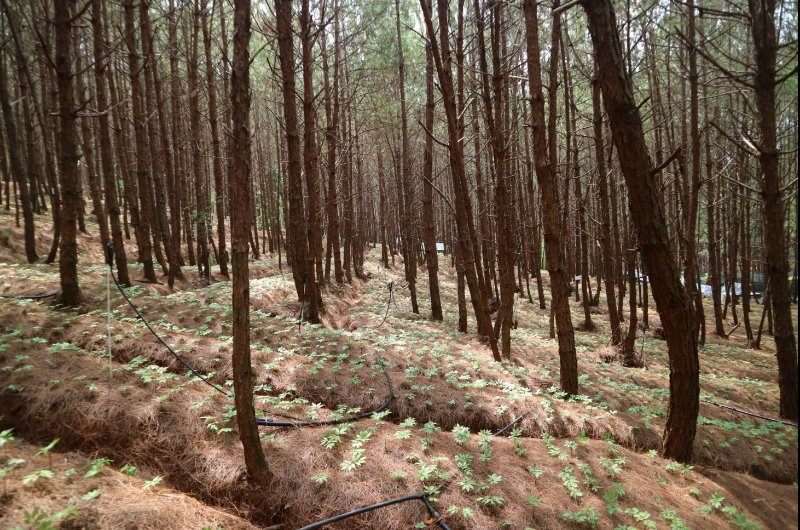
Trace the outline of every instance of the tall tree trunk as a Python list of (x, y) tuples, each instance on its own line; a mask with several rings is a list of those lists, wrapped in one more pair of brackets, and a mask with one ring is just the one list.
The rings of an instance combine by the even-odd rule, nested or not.
[[(150, 238), (150, 217), (152, 210), (149, 202), (150, 194), (150, 185), (148, 175), (148, 162), (150, 154), (147, 147), (144, 127), (146, 123), (143, 108), (140, 80), (140, 59), (136, 41), (136, 27), (134, 21), (135, 0), (124, 0), (125, 41), (128, 53), (128, 62), (132, 95), (131, 100), (132, 115), (135, 135), (136, 178), (141, 207), (138, 212), (138, 222), (134, 227), (138, 233), (137, 242), (139, 246), (139, 260), (143, 263), (145, 279), (153, 282), (157, 282), (152, 256), (152, 248)], [(66, 207), (66, 196), (64, 200)]]
[(14, 141), (18, 133), (16, 119), (10, 104), (12, 100), (8, 92), (8, 86), (4, 62), (0, 57), (0, 104), (2, 108), (3, 120), (6, 132), (6, 136), (9, 140), (7, 145), (11, 171), (17, 188), (17, 192), (22, 208), (24, 223), (24, 235), (26, 256), (28, 263), (35, 263), (39, 259), (36, 251), (34, 215), (28, 192), (28, 181), (18, 143)]
[(711, 288), (715, 327), (715, 334), (719, 337), (726, 337), (722, 315), (720, 267), (719, 236), (717, 230), (717, 208), (718, 194), (716, 190), (716, 177), (713, 173), (714, 169), (714, 164), (711, 154), (711, 141), (709, 132), (705, 134), (705, 151), (706, 157), (705, 161), (707, 185), (706, 192), (706, 199), (707, 205), (706, 212), (709, 271), (708, 280)]
[(304, 144), (303, 154), (308, 200), (307, 236), (309, 249), (308, 256), (308, 294), (310, 298), (314, 298), (317, 307), (321, 308), (323, 304), (319, 286), (324, 280), (322, 272), (322, 259), (321, 214), (319, 204), (319, 169), (318, 150), (316, 140), (316, 113), (314, 99), (313, 75), (312, 36), (313, 31), (309, 0), (303, 0), (300, 20), (301, 28), (303, 84)]
[(59, 261), (60, 282), (62, 291), (60, 301), (67, 306), (78, 306), (81, 302), (81, 293), (78, 282), (77, 261), (76, 222), (80, 199), (80, 182), (78, 170), (78, 155), (76, 143), (76, 113), (73, 90), (73, 75), (70, 56), (72, 24), (70, 10), (70, 0), (56, 0), (54, 21), (55, 31), (55, 62), (58, 92), (60, 132), (60, 176), (63, 201), (60, 220), (61, 234)]
[(497, 249), (500, 283), (500, 294), (498, 316), (500, 335), (499, 339), (501, 355), (506, 358), (510, 357), (510, 333), (513, 317), (514, 291), (514, 264), (516, 252), (511, 217), (511, 187), (507, 159), (507, 146), (503, 115), (505, 88), (505, 81), (500, 60), (501, 26), (502, 13), (501, 4), (495, 1), (491, 3), (492, 21), (491, 30), (492, 52), (492, 82), (490, 86), (488, 64), (486, 53), (483, 16), (479, 0), (475, 0), (479, 60), (482, 77), (482, 92), (485, 114), (495, 170), (495, 207), (497, 214)]
[(284, 116), (288, 153), (289, 219), (289, 229), (292, 271), (298, 298), (302, 303), (308, 302), (308, 312), (307, 317), (310, 322), (319, 322), (318, 297), (307, 295), (315, 292), (306, 289), (314, 282), (313, 258), (309, 259), (307, 235), (305, 228), (305, 220), (302, 186), (300, 146), (297, 119), (295, 88), (295, 74), (291, 0), (276, 0), (275, 4), (280, 62), (282, 78)]
[(595, 0), (581, 3), (587, 14), (593, 46), (598, 63), (598, 76), (622, 170), (629, 192), (629, 206), (637, 231), (640, 249), (652, 279), (653, 294), (667, 337), (670, 371), (670, 399), (662, 452), (665, 457), (687, 462), (691, 459), (699, 404), (699, 364), (692, 303), (681, 283), (680, 274), (670, 250), (665, 219), (658, 200), (654, 180), (653, 168), (645, 140), (641, 118), (633, 94), (632, 81), (624, 63), (613, 6), (610, 0)]
[[(434, 97), (433, 68), (433, 59), (430, 44), (426, 44), (426, 92), (425, 127), (429, 133), (425, 139), (423, 166), (423, 190), (422, 213), (424, 229), (425, 258), (428, 274), (431, 303), (431, 319), (435, 321), (443, 321), (443, 316), (439, 289), (438, 268), (438, 258), (436, 244), (436, 231), (433, 204), (433, 131), (435, 102)], [(429, 10), (431, 4), (428, 0)]]
[(207, 7), (202, 10), (202, 27), (205, 57), (206, 77), (208, 100), (208, 116), (211, 134), (215, 197), (215, 206), (217, 221), (218, 260), (221, 275), (228, 277), (228, 256), (225, 238), (225, 206), (224, 179), (221, 155), (220, 137), (218, 129), (216, 76), (212, 58), (211, 39), (211, 32), (209, 26), (209, 16), (213, 16), (213, 12), (209, 13)]
[(605, 155), (602, 126), (601, 92), (596, 62), (595, 64), (595, 75), (592, 81), (593, 127), (595, 150), (595, 158), (597, 166), (601, 228), (600, 235), (600, 244), (602, 256), (603, 273), (605, 284), (612, 344), (617, 345), (621, 342), (620, 318), (617, 307), (613, 259), (614, 255), (612, 240), (610, 216), (610, 206), (608, 186), (608, 174), (605, 162)]
[(445, 0), (438, 0), (441, 52), (433, 25), (431, 12), (424, 0), (421, 0), (424, 21), (441, 87), (442, 98), (446, 117), (449, 140), (449, 149), (456, 214), (456, 221), (458, 241), (457, 246), (465, 271), (465, 277), (474, 309), (479, 334), (489, 337), (494, 359), (500, 361), (501, 359), (492, 328), (488, 305), (480, 272), (480, 266), (476, 262), (477, 247), (472, 210), (465, 170), (462, 138), (459, 132), (458, 116), (459, 112), (456, 106), (455, 92), (450, 64), (447, 17), (448, 9)]
[[(175, 161), (174, 166), (172, 190), (170, 194), (170, 221), (173, 241), (177, 259), (181, 266), (185, 265), (181, 248), (181, 208), (185, 206), (182, 199), (185, 192), (185, 151), (184, 144), (180, 138), (180, 127), (181, 123), (180, 106), (181, 87), (179, 75), (178, 62), (177, 30), (175, 0), (169, 0), (169, 7), (167, 15), (168, 21), (168, 40), (170, 68), (171, 135), (172, 147)], [(188, 243), (189, 254), (193, 257), (192, 244)]]
[(197, 226), (197, 265), (200, 276), (210, 283), (210, 258), (208, 246), (210, 231), (208, 220), (207, 196), (208, 192), (205, 183), (202, 154), (200, 119), (198, 66), (199, 28), (201, 16), (199, 2), (195, 0), (190, 55), (188, 69), (188, 76), (190, 116), (190, 147), (192, 155), (192, 165), (194, 177), (195, 205), (195, 218)]
[(756, 73), (754, 81), (760, 138), (758, 160), (762, 171), (761, 194), (764, 199), (764, 226), (766, 250), (766, 273), (772, 292), (771, 301), (774, 323), (774, 335), (779, 372), (780, 402), (780, 416), (794, 421), (798, 420), (798, 383), (797, 350), (790, 304), (788, 279), (789, 269), (785, 243), (785, 211), (782, 200), (776, 132), (776, 54), (778, 46), (775, 18), (776, 0), (748, 0), (755, 55)]
[(121, 285), (129, 286), (131, 284), (128, 269), (121, 224), (113, 153), (111, 144), (108, 103), (106, 88), (106, 60), (107, 46), (101, 8), (101, 0), (92, 0), (91, 8), (93, 32), (95, 91), (99, 116), (97, 122), (100, 152), (101, 169), (103, 176), (106, 212), (110, 221), (110, 233), (113, 244), (118, 280)]
[[(145, 61), (143, 67), (146, 86), (147, 112), (152, 118), (147, 122), (151, 148), (154, 152), (152, 177), (155, 201), (155, 218), (160, 238), (165, 250), (168, 266), (168, 284), (171, 289), (176, 278), (182, 280), (183, 276), (173, 242), (167, 212), (166, 190), (173, 178), (171, 150), (167, 133), (166, 118), (160, 80), (155, 53), (152, 48), (153, 37), (149, 13), (149, 0), (140, 0), (140, 14), (143, 54)], [(159, 128), (159, 135), (156, 131), (156, 117)], [(155, 148), (159, 140), (161, 149)]]
[[(338, 2), (334, 0), (333, 10), (334, 24), (334, 58), (332, 88), (330, 86), (326, 42), (324, 27), (321, 34), (325, 101), (326, 111), (326, 127), (328, 192), (326, 206), (328, 227), (327, 228), (327, 243), (330, 253), (326, 257), (326, 279), (329, 278), (330, 255), (333, 255), (335, 282), (341, 285), (344, 281), (339, 234), (340, 229), (339, 224), (336, 175), (339, 118), (340, 112), (339, 83), (339, 61), (340, 57), (339, 48), (339, 23)], [(383, 217), (384, 209), (382, 205), (382, 222), (385, 229), (385, 221)]]
[(248, 478), (265, 485), (271, 477), (262, 449), (256, 422), (253, 400), (253, 377), (250, 356), (249, 285), (248, 247), (251, 219), (250, 211), (251, 141), (249, 122), (250, 106), (249, 65), (250, 61), (248, 47), (250, 36), (250, 0), (234, 0), (234, 43), (233, 70), (231, 83), (232, 139), (230, 143), (231, 172), (229, 176), (229, 191), (232, 203), (236, 206), (231, 210), (232, 256), (233, 277), (232, 282), (232, 312), (233, 342), (232, 363), (236, 413), (239, 436), (243, 446)]
[(686, 250), (684, 274), (684, 283), (687, 293), (694, 304), (695, 317), (694, 324), (694, 332), (697, 337), (700, 333), (701, 323), (704, 318), (702, 295), (698, 288), (696, 280), (698, 266), (697, 261), (697, 218), (699, 203), (699, 195), (701, 186), (700, 171), (699, 93), (697, 61), (697, 48), (695, 42), (696, 25), (694, 0), (688, 0), (687, 4), (689, 72), (690, 108), (690, 130), (691, 160), (688, 204), (684, 204), (684, 208), (688, 208), (688, 212), (684, 209), (684, 215), (688, 215), (686, 226)]
[(395, 0), (396, 30), (398, 57), (398, 68), (401, 120), (401, 151), (402, 171), (401, 180), (404, 206), (402, 224), (403, 251), (405, 278), (408, 284), (413, 313), (419, 313), (416, 289), (417, 266), (416, 255), (417, 244), (414, 235), (414, 218), (413, 214), (415, 205), (414, 188), (411, 165), (411, 157), (408, 134), (405, 82), (405, 63), (403, 49), (399, 6), (401, 0)]
[(548, 144), (545, 134), (545, 119), (542, 86), (537, 11), (535, 0), (524, 0), (523, 7), (525, 21), (528, 62), (528, 71), (532, 106), (531, 111), (535, 170), (542, 197), (542, 208), (547, 264), (550, 279), (552, 303), (556, 324), (559, 348), (561, 390), (571, 395), (579, 393), (577, 360), (573, 327), (571, 319), (566, 279), (561, 256), (562, 241), (560, 225), (561, 221), (556, 182), (556, 174), (551, 154), (546, 148)]

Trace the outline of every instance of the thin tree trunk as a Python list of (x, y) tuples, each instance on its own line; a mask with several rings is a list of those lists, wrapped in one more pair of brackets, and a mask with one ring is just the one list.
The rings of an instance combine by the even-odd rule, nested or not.
[[(534, 158), (535, 170), (542, 196), (542, 208), (547, 264), (551, 287), (552, 307), (556, 323), (559, 348), (561, 391), (573, 395), (579, 393), (578, 380), (578, 369), (573, 326), (571, 319), (566, 279), (561, 254), (562, 245), (560, 223), (560, 210), (557, 192), (555, 168), (551, 154), (546, 148), (548, 144), (545, 134), (545, 118), (542, 88), (537, 9), (535, 0), (524, 0), (523, 7), (525, 21), (529, 79), (532, 108), (531, 116), (534, 147)], [(551, 64), (551, 68), (555, 68), (555, 64)]]
[[(124, 0), (125, 41), (128, 52), (128, 62), (132, 94), (131, 99), (131, 104), (135, 136), (136, 178), (139, 196), (141, 200), (141, 207), (138, 211), (138, 222), (133, 226), (138, 233), (137, 240), (139, 247), (139, 260), (143, 263), (145, 280), (157, 282), (152, 256), (152, 248), (150, 238), (150, 216), (152, 209), (149, 204), (150, 192), (150, 187), (148, 175), (148, 166), (149, 152), (147, 148), (144, 126), (147, 121), (144, 117), (140, 82), (139, 78), (140, 70), (140, 60), (136, 40), (136, 27), (134, 23), (134, 12), (135, 6), (133, 0)], [(64, 202), (66, 207), (66, 196)]]
[(401, 124), (401, 152), (402, 171), (401, 180), (404, 204), (402, 226), (404, 269), (409, 291), (413, 313), (419, 313), (416, 289), (417, 266), (416, 259), (416, 240), (414, 236), (414, 222), (413, 213), (415, 204), (411, 165), (411, 157), (408, 134), (405, 82), (405, 65), (403, 49), (399, 6), (401, 0), (395, 0), (396, 30), (398, 57), (398, 69), (400, 100)]
[(318, 299), (313, 289), (306, 290), (315, 282), (313, 267), (314, 263), (313, 258), (309, 258), (307, 235), (305, 228), (305, 220), (302, 186), (300, 146), (297, 119), (295, 87), (295, 74), (291, 0), (276, 0), (275, 5), (277, 20), (277, 29), (282, 81), (284, 116), (288, 153), (289, 219), (289, 229), (292, 271), (298, 298), (302, 303), (309, 302), (307, 318), (311, 322), (319, 322)]
[(458, 240), (458, 249), (465, 271), (465, 277), (475, 313), (479, 334), (489, 337), (494, 359), (500, 361), (501, 359), (493, 333), (486, 296), (480, 275), (480, 267), (476, 262), (476, 242), (472, 211), (465, 171), (462, 138), (459, 132), (458, 116), (450, 62), (447, 20), (447, 3), (443, 0), (438, 0), (441, 52), (433, 25), (431, 12), (424, 0), (421, 0), (424, 21), (440, 83), (443, 103), (447, 120), (450, 159), (455, 203)]
[(35, 263), (39, 259), (36, 252), (34, 216), (28, 192), (28, 181), (18, 143), (12, 140), (18, 135), (16, 120), (11, 105), (12, 99), (9, 95), (4, 61), (0, 57), (0, 101), (6, 133), (8, 140), (8, 152), (10, 163), (10, 168), (13, 175), (17, 191), (17, 197), (21, 203), (24, 223), (24, 235), (26, 256), (28, 263)]
[(92, 17), (94, 54), (95, 90), (97, 101), (97, 109), (100, 114), (97, 123), (98, 127), (101, 165), (103, 176), (106, 211), (110, 221), (110, 231), (114, 249), (114, 255), (117, 271), (118, 280), (121, 285), (127, 286), (131, 284), (129, 275), (121, 225), (113, 155), (111, 143), (106, 86), (106, 70), (107, 66), (105, 56), (108, 48), (106, 43), (105, 30), (101, 9), (101, 0), (92, 0)]
[(602, 132), (601, 90), (599, 84), (599, 77), (597, 69), (597, 63), (595, 63), (595, 75), (592, 83), (593, 127), (595, 150), (595, 159), (597, 165), (601, 223), (600, 243), (605, 284), (612, 344), (617, 345), (621, 342), (620, 318), (617, 309), (614, 266), (613, 261), (614, 256), (611, 231), (609, 194), (608, 187), (608, 175), (605, 160), (605, 153)]
[[(332, 88), (329, 83), (327, 51), (324, 26), (321, 35), (326, 116), (327, 170), (327, 200), (326, 205), (328, 226), (327, 231), (327, 245), (330, 253), (326, 255), (326, 279), (329, 279), (330, 261), (331, 254), (333, 258), (335, 281), (341, 285), (344, 281), (339, 234), (340, 229), (339, 224), (336, 177), (337, 173), (337, 157), (339, 117), (340, 113), (339, 84), (339, 23), (338, 2), (334, 0), (334, 58)], [(381, 205), (383, 227), (385, 231), (385, 223), (383, 215), (385, 209)], [(388, 263), (385, 259), (386, 267)]]
[[(433, 78), (433, 59), (430, 44), (426, 44), (426, 92), (425, 127), (430, 134), (427, 134), (425, 140), (423, 166), (423, 190), (422, 213), (424, 229), (425, 258), (428, 274), (431, 305), (431, 319), (435, 321), (443, 321), (443, 316), (439, 289), (438, 268), (438, 258), (436, 244), (436, 231), (433, 204), (433, 140), (432, 135), (434, 120), (434, 107), (435, 109)], [(429, 10), (431, 4), (428, 0)]]
[(187, 68), (188, 72), (190, 119), (190, 138), (192, 157), (192, 166), (194, 175), (195, 209), (195, 219), (197, 226), (197, 264), (200, 277), (210, 284), (210, 259), (208, 246), (209, 236), (209, 230), (207, 202), (207, 190), (205, 184), (201, 142), (198, 69), (199, 26), (201, 17), (199, 2), (195, 0), (189, 64)]
[[(224, 180), (217, 112), (217, 91), (215, 79), (215, 71), (212, 59), (211, 34), (209, 27), (209, 16), (213, 15), (213, 3), (211, 14), (206, 7), (202, 12), (202, 27), (205, 57), (206, 79), (208, 98), (208, 117), (211, 134), (215, 197), (215, 206), (217, 221), (218, 260), (221, 275), (228, 277), (228, 255), (225, 238), (225, 205)], [(224, 1), (219, 1), (221, 6)]]
[[(169, 221), (167, 215), (167, 200), (165, 194), (165, 189), (173, 179), (171, 152), (168, 136), (160, 79), (157, 68), (156, 56), (152, 49), (153, 37), (149, 13), (149, 0), (140, 0), (140, 13), (143, 53), (145, 60), (143, 67), (146, 87), (147, 110), (148, 115), (153, 116), (148, 122), (148, 130), (151, 148), (154, 152), (152, 177), (155, 201), (155, 216), (161, 241), (165, 250), (168, 266), (168, 284), (171, 289), (176, 278), (182, 279), (183, 275), (178, 261), (171, 234)], [(155, 119), (157, 116), (160, 135), (156, 133)], [(158, 135), (161, 149), (156, 149)]]

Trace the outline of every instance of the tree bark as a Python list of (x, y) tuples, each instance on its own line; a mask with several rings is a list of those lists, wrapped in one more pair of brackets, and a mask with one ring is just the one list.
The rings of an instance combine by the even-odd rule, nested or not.
[[(125, 33), (124, 37), (128, 53), (128, 62), (132, 95), (131, 100), (132, 114), (135, 136), (136, 180), (141, 207), (138, 211), (137, 222), (134, 227), (138, 233), (137, 242), (139, 249), (139, 260), (143, 263), (145, 280), (157, 282), (152, 256), (152, 248), (150, 238), (150, 217), (152, 210), (149, 202), (150, 194), (150, 185), (148, 175), (148, 165), (149, 153), (147, 146), (144, 127), (146, 122), (142, 105), (142, 98), (140, 81), (139, 77), (141, 66), (136, 40), (136, 27), (134, 21), (134, 13), (135, 5), (133, 0), (124, 0), (124, 13)], [(66, 207), (66, 196), (64, 200)]]
[(535, 171), (541, 192), (544, 235), (548, 271), (550, 277), (552, 304), (556, 323), (559, 349), (561, 390), (571, 395), (579, 393), (577, 360), (573, 325), (571, 319), (566, 279), (561, 257), (560, 212), (557, 192), (556, 175), (552, 157), (546, 148), (548, 144), (545, 135), (545, 119), (542, 86), (537, 11), (535, 0), (524, 0), (523, 7), (525, 21), (530, 91), (532, 105), (531, 110)]
[(450, 67), (447, 21), (447, 3), (443, 0), (438, 0), (441, 43), (441, 52), (432, 21), (431, 12), (424, 0), (421, 0), (424, 21), (441, 87), (442, 98), (446, 117), (449, 140), (449, 149), (456, 213), (456, 222), (458, 239), (457, 248), (463, 263), (466, 281), (476, 317), (478, 333), (488, 337), (494, 359), (500, 361), (501, 359), (493, 333), (486, 296), (480, 273), (480, 267), (476, 262), (476, 245), (471, 202), (465, 171), (462, 138), (459, 132), (458, 118), (452, 74)]
[(18, 137), (16, 118), (11, 107), (12, 99), (9, 95), (5, 66), (0, 58), (0, 104), (2, 108), (3, 120), (6, 132), (10, 169), (16, 184), (18, 197), (22, 207), (24, 225), (24, 236), (26, 257), (28, 263), (35, 263), (39, 259), (36, 252), (34, 215), (28, 192), (28, 181), (18, 143), (13, 140)]
[(780, 416), (796, 422), (798, 418), (798, 384), (797, 351), (790, 303), (788, 277), (789, 269), (785, 243), (785, 211), (782, 200), (776, 132), (776, 55), (778, 44), (775, 20), (776, 0), (749, 0), (748, 4), (755, 54), (756, 73), (754, 81), (760, 138), (758, 159), (762, 173), (761, 194), (764, 199), (764, 226), (766, 250), (766, 266), (767, 280), (771, 287), (771, 305), (774, 322), (774, 335), (779, 372), (780, 402)]
[[(438, 268), (438, 258), (436, 246), (436, 231), (433, 204), (433, 141), (434, 107), (435, 109), (433, 78), (433, 59), (430, 44), (426, 44), (426, 69), (425, 73), (426, 87), (425, 127), (430, 134), (426, 135), (424, 148), (423, 171), (423, 190), (422, 213), (424, 229), (425, 258), (428, 275), (431, 304), (431, 319), (435, 321), (443, 321), (443, 316), (439, 289)], [(431, 1), (428, 0), (429, 10)]]
[(625, 66), (612, 4), (610, 0), (594, 0), (581, 3), (587, 14), (593, 46), (598, 63), (598, 76), (622, 170), (629, 192), (629, 206), (637, 231), (640, 251), (647, 265), (652, 281), (653, 294), (667, 337), (670, 371), (670, 400), (662, 450), (663, 457), (685, 462), (691, 460), (699, 403), (699, 364), (692, 303), (680, 281), (680, 274), (670, 251), (665, 219), (658, 200), (654, 180), (653, 168), (645, 141), (641, 118), (634, 98), (631, 77)]
[(253, 400), (253, 377), (250, 359), (249, 282), (248, 248), (251, 218), (250, 212), (251, 140), (249, 122), (250, 105), (249, 66), (250, 61), (248, 48), (250, 37), (250, 0), (234, 0), (234, 40), (233, 69), (231, 82), (232, 130), (233, 137), (230, 143), (231, 171), (229, 178), (229, 194), (235, 207), (231, 209), (232, 253), (233, 278), (232, 283), (232, 305), (233, 347), (232, 360), (236, 415), (240, 439), (243, 446), (247, 473), (250, 479), (264, 484), (272, 477), (263, 454), (256, 422)]
[(60, 148), (59, 159), (61, 188), (63, 201), (59, 223), (61, 233), (59, 261), (59, 268), (62, 293), (60, 299), (62, 304), (68, 306), (78, 306), (81, 302), (81, 291), (78, 285), (76, 227), (77, 215), (80, 203), (80, 182), (78, 170), (78, 155), (76, 143), (76, 111), (74, 103), (73, 76), (70, 57), (72, 24), (70, 10), (70, 0), (56, 0), (54, 13), (55, 39), (55, 62), (58, 92), (60, 132)]
[[(147, 112), (152, 118), (147, 121), (151, 147), (154, 151), (152, 176), (155, 201), (155, 218), (166, 255), (168, 266), (168, 284), (171, 289), (176, 278), (182, 280), (183, 276), (173, 242), (167, 212), (166, 188), (173, 178), (171, 150), (167, 133), (166, 118), (159, 74), (157, 68), (156, 55), (152, 48), (153, 37), (149, 13), (149, 0), (139, 0), (143, 55), (145, 57), (144, 70), (146, 88)], [(160, 135), (156, 131), (156, 117), (158, 121)], [(157, 138), (160, 142), (160, 149), (156, 149)]]
[(405, 64), (402, 39), (400, 17), (400, 0), (395, 0), (396, 30), (398, 57), (398, 69), (400, 100), (401, 124), (401, 154), (402, 170), (401, 181), (404, 206), (403, 210), (402, 229), (403, 253), (405, 277), (408, 284), (413, 313), (419, 313), (416, 289), (417, 266), (416, 259), (416, 250), (417, 244), (414, 235), (414, 219), (413, 215), (415, 204), (411, 165), (408, 131), (405, 83)]
[(208, 95), (208, 117), (211, 133), (215, 197), (215, 205), (217, 222), (218, 263), (220, 268), (220, 275), (228, 277), (228, 255), (225, 238), (225, 202), (223, 164), (222, 166), (220, 139), (217, 111), (217, 91), (215, 79), (216, 75), (212, 60), (211, 33), (208, 20), (209, 16), (208, 9), (204, 8), (202, 13), (203, 17), (202, 29), (203, 35), (205, 58), (207, 91)]
[(605, 285), (612, 344), (617, 345), (621, 342), (620, 318), (617, 307), (613, 260), (614, 256), (611, 231), (609, 194), (608, 187), (608, 174), (605, 162), (605, 154), (602, 130), (601, 92), (597, 67), (595, 62), (595, 75), (592, 81), (593, 127), (595, 150), (595, 158), (597, 165), (601, 228), (600, 235), (600, 244), (602, 256), (603, 274)]
[(190, 144), (192, 164), (194, 176), (195, 208), (195, 219), (197, 227), (197, 264), (200, 277), (210, 284), (210, 258), (208, 246), (210, 232), (208, 220), (207, 195), (208, 191), (205, 182), (202, 156), (199, 97), (198, 58), (200, 14), (199, 0), (195, 0), (190, 54), (188, 72), (190, 119)]
[(298, 298), (302, 303), (309, 302), (307, 318), (311, 322), (319, 322), (319, 317), (316, 296), (308, 296), (307, 288), (315, 281), (313, 267), (313, 258), (309, 260), (309, 255), (306, 229), (302, 186), (300, 146), (297, 122), (295, 87), (295, 74), (291, 0), (275, 0), (277, 23), (277, 29), (282, 81), (284, 117), (288, 154), (289, 241), (292, 271)]
[(316, 113), (314, 101), (315, 96), (313, 84), (312, 27), (313, 23), (310, 11), (309, 0), (303, 0), (300, 20), (301, 28), (303, 83), (304, 143), (303, 155), (308, 201), (307, 237), (309, 250), (307, 271), (309, 276), (308, 287), (308, 294), (310, 298), (314, 298), (316, 307), (321, 309), (323, 304), (319, 286), (324, 280), (322, 272), (322, 259), (321, 214), (319, 204), (319, 171), (318, 150), (316, 140)]

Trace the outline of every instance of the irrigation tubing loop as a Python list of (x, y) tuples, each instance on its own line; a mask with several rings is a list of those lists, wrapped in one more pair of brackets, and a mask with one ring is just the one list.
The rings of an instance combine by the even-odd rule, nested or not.
[(111, 266), (109, 268), (113, 280), (118, 289), (128, 304), (133, 310), (137, 316), (145, 325), (150, 332), (167, 350), (177, 361), (198, 378), (212, 388), (230, 398), (231, 394), (213, 383), (206, 377), (190, 365), (165, 342), (156, 332), (142, 314), (136, 305), (132, 302), (123, 288), (118, 282)]
[(430, 502), (427, 494), (418, 494), (393, 499), (367, 506), (348, 512), (302, 527), (298, 530), (311, 530), (321, 528), (333, 523), (375, 510), (397, 504), (418, 500), (423, 502), (432, 520), (429, 520), (429, 524), (435, 523), (443, 530), (451, 530), (449, 526), (442, 520), (439, 513)]
[[(429, 498), (429, 494), (424, 493), (396, 498), (360, 508), (325, 519), (300, 528), (299, 530), (312, 530), (375, 510), (393, 505), (410, 501), (419, 500), (424, 503), (431, 518), (425, 521), (429, 525), (436, 524), (443, 530), (451, 530), (439, 513), (431, 503)], [(524, 413), (515, 418), (511, 422), (495, 433), (493, 436), (499, 436), (518, 423), (528, 414)], [(437, 487), (437, 492), (440, 493), (452, 482), (452, 478)]]
[[(796, 429), (798, 428), (798, 424), (780, 419), (758, 414), (738, 408), (726, 405), (709, 400), (701, 399), (700, 402), (711, 405), (734, 412), (745, 415), (785, 425)], [(633, 383), (640, 387), (644, 387), (644, 385), (640, 384), (633, 376), (629, 376)]]
[[(334, 420), (326, 420), (312, 421), (271, 411), (265, 411), (268, 415), (296, 421), (291, 422), (274, 420), (270, 418), (257, 418), (256, 422), (259, 426), (274, 427), (312, 427), (336, 425), (360, 420), (386, 409), (394, 399), (394, 392), (393, 385), (386, 369), (378, 357), (375, 362), (380, 366), (386, 381), (388, 393), (381, 406), (377, 409)], [(161, 338), (142, 314), (138, 307), (132, 302), (123, 288), (118, 282), (113, 272), (113, 267), (109, 264), (109, 271), (114, 282), (128, 304), (151, 333), (167, 350), (176, 360), (200, 380), (218, 392), (230, 398), (231, 394), (212, 382), (205, 376), (189, 364)]]
[(374, 326), (366, 326), (361, 329), (375, 329), (379, 328), (384, 324), (387, 319), (390, 307), (394, 301), (394, 282), (390, 280), (387, 284), (388, 294), (388, 299), (386, 308), (385, 313), (381, 321), (378, 325)]

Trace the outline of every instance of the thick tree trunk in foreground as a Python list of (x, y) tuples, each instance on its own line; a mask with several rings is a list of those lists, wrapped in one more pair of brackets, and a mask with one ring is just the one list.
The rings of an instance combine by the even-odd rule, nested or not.
[(541, 190), (543, 219), (547, 264), (551, 284), (552, 306), (555, 316), (559, 348), (561, 390), (569, 394), (577, 394), (579, 390), (578, 385), (577, 360), (573, 325), (571, 319), (566, 277), (561, 258), (560, 215), (556, 184), (556, 176), (551, 157), (548, 152), (545, 131), (545, 119), (541, 75), (537, 8), (534, 0), (524, 0), (523, 7), (525, 19), (530, 90), (532, 109), (531, 113), (534, 147), (534, 162), (537, 179)]
[(232, 363), (236, 413), (239, 435), (243, 446), (248, 477), (262, 483), (271, 477), (261, 446), (253, 402), (253, 377), (250, 359), (249, 282), (249, 238), (251, 218), (250, 206), (251, 144), (249, 121), (250, 100), (249, 85), (250, 0), (235, 0), (234, 11), (234, 47), (231, 92), (233, 135), (230, 143), (231, 173), (229, 177), (229, 191), (232, 203), (237, 206), (231, 209), (232, 259), (233, 276), (232, 283), (232, 310), (233, 342)]
[(764, 198), (766, 258), (766, 273), (771, 290), (771, 304), (774, 321), (774, 338), (776, 345), (779, 374), (780, 400), (780, 416), (794, 421), (798, 420), (798, 378), (797, 351), (790, 304), (788, 277), (789, 269), (785, 243), (785, 211), (782, 200), (776, 132), (776, 112), (775, 107), (777, 38), (775, 24), (776, 0), (749, 0), (749, 8), (756, 61), (755, 89), (760, 139), (758, 160), (762, 171), (761, 194)]
[(662, 450), (662, 456), (684, 462), (691, 460), (699, 403), (699, 365), (692, 304), (680, 280), (680, 274), (670, 250), (665, 219), (658, 200), (652, 164), (645, 140), (640, 114), (634, 98), (631, 77), (624, 64), (613, 7), (610, 0), (591, 0), (582, 4), (588, 16), (590, 32), (598, 64), (598, 76), (622, 170), (629, 191), (631, 212), (638, 233), (639, 247), (652, 279), (653, 294), (667, 337), (670, 371), (670, 394), (669, 409)]
[(61, 228), (59, 267), (62, 294), (60, 300), (65, 306), (78, 306), (81, 302), (81, 292), (78, 284), (77, 263), (76, 222), (80, 201), (80, 182), (78, 170), (78, 155), (76, 143), (76, 110), (74, 105), (73, 80), (70, 55), (71, 45), (71, 27), (70, 0), (55, 0), (55, 61), (58, 91), (60, 134), (60, 145), (59, 160), (61, 187), (63, 201), (59, 223)]

